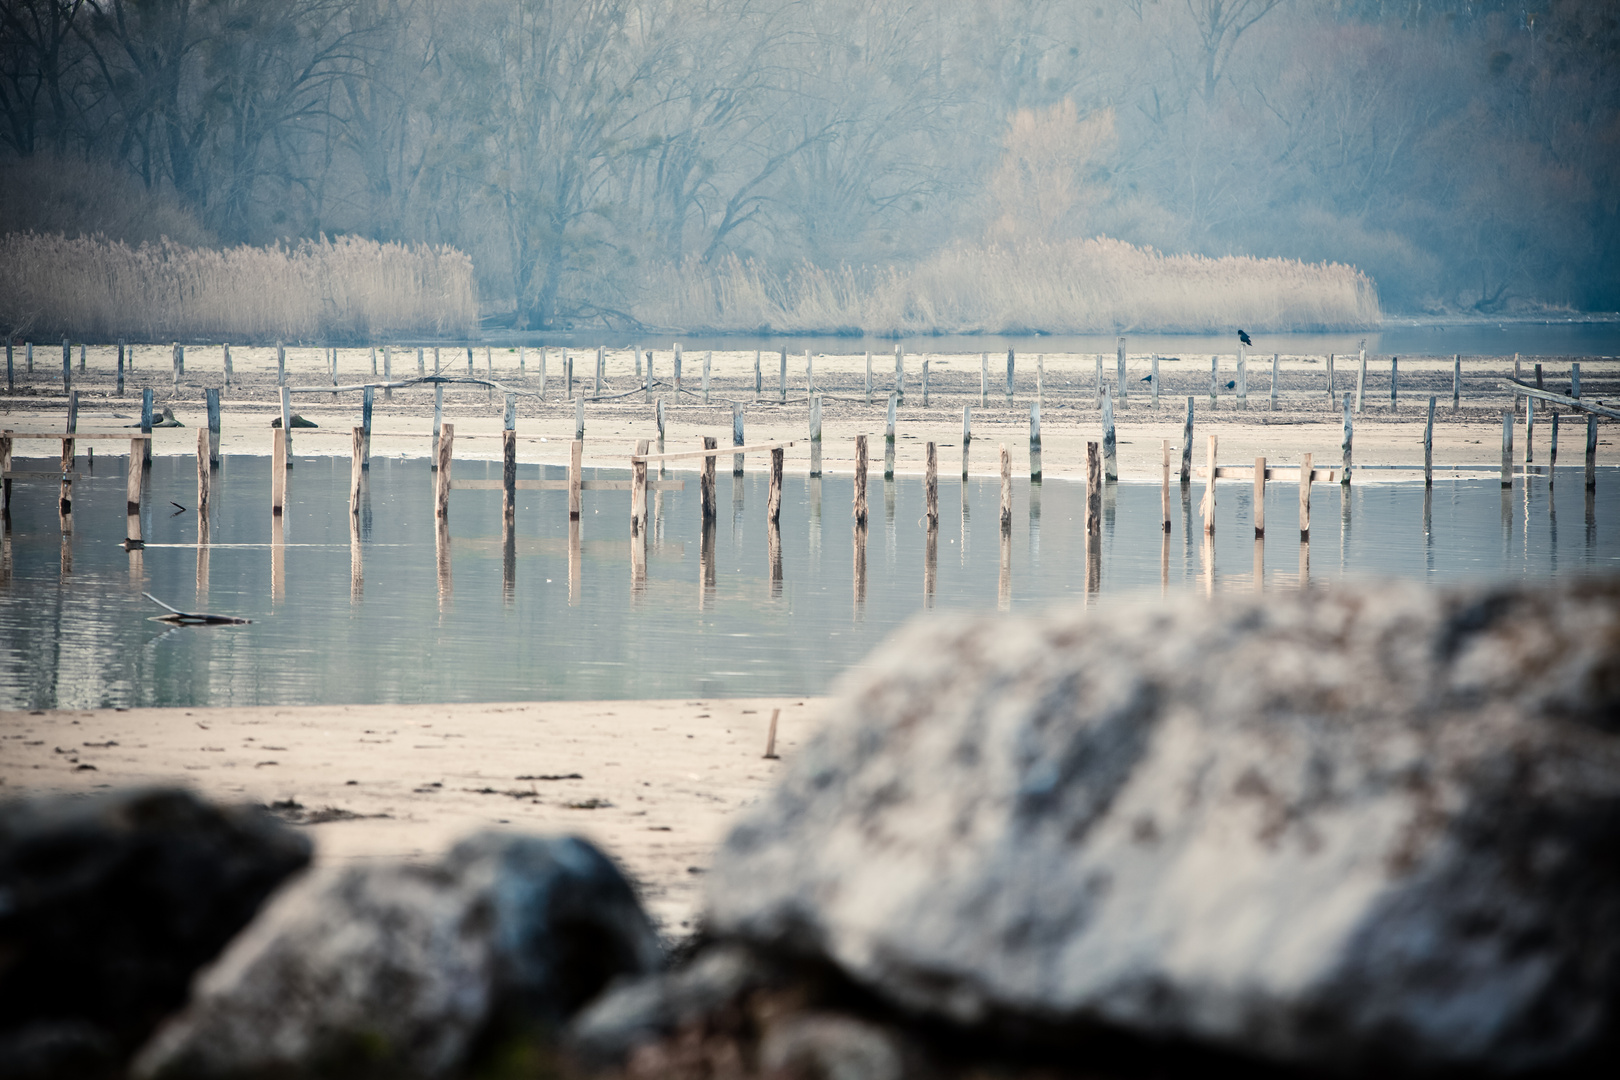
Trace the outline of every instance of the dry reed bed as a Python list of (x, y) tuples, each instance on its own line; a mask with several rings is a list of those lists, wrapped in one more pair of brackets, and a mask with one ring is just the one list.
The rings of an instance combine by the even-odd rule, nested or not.
[(698, 332), (772, 332), (793, 334), (863, 331), (869, 334), (999, 333), (1224, 332), (1237, 325), (1259, 332), (1354, 330), (1378, 326), (1382, 316), (1374, 283), (1356, 268), (1334, 263), (1310, 264), (1291, 259), (1168, 255), (1108, 238), (948, 249), (910, 269), (802, 266), (781, 276), (754, 261), (729, 258), (711, 269), (695, 264), (651, 272), (635, 314), (646, 324)]
[(478, 300), (471, 258), (450, 247), (390, 245), (353, 237), (303, 241), (292, 247), (193, 248), (166, 241), (136, 247), (99, 237), (14, 233), (0, 237), (0, 327), (14, 336), (69, 336), (77, 340), (227, 340), (241, 342), (356, 340), (393, 334), (465, 335), (478, 327)]

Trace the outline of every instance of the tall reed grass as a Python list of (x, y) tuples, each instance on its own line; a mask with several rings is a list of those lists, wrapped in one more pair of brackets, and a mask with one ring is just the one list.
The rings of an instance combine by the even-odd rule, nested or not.
[(1352, 266), (1274, 258), (1169, 255), (1108, 238), (1075, 241), (952, 247), (911, 268), (802, 267), (778, 275), (755, 261), (730, 258), (709, 269), (695, 264), (654, 270), (647, 276), (635, 314), (644, 323), (695, 332), (864, 333), (877, 335), (988, 333), (1210, 332), (1238, 327), (1267, 332), (1348, 330), (1377, 326), (1382, 317), (1374, 282)]
[(473, 264), (467, 255), (449, 247), (390, 245), (353, 237), (298, 242), (297, 246), (196, 248), (165, 241), (134, 246), (104, 238), (26, 232), (0, 236), (0, 327), (12, 335), (67, 336), (82, 340), (229, 340), (238, 342), (360, 340), (407, 334), (465, 336), (478, 328), (478, 305)]

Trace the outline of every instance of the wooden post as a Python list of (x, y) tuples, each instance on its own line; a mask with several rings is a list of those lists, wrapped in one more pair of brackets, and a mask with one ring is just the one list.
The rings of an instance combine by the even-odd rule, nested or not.
[[(633, 541), (644, 540), (646, 531), (645, 525), (647, 518), (647, 463), (643, 460), (632, 460), (631, 511), (631, 535)], [(635, 452), (637, 458), (644, 458), (648, 452), (648, 440), (642, 439), (637, 442)]]
[(807, 391), (807, 395), (813, 396), (815, 393), (815, 387), (813, 375), (813, 358), (810, 350), (806, 348), (804, 356)]
[(865, 354), (865, 404), (870, 405), (872, 401), (873, 382), (872, 365), (872, 356), (870, 350), (867, 350)]
[(219, 450), (221, 434), (221, 414), (220, 391), (215, 388), (205, 388), (206, 423), (209, 445), (209, 464), (216, 467), (219, 463)]
[(779, 353), (779, 402), (785, 404), (787, 391), (787, 351), (784, 346)]
[(888, 406), (885, 434), (885, 457), (884, 480), (892, 480), (894, 475), (896, 427), (896, 412), (898, 392), (891, 391)]
[[(717, 511), (715, 484), (715, 455), (707, 455), (701, 459), (700, 484), (701, 510), (702, 522), (707, 523), (716, 521)], [(703, 449), (712, 450), (717, 448), (717, 438), (710, 436), (703, 436)]]
[(442, 371), (440, 346), (435, 346), (433, 350), (434, 362), (433, 375), (439, 375)]
[(1299, 525), (1301, 541), (1308, 541), (1310, 529), (1311, 487), (1313, 477), (1312, 454), (1307, 453), (1302, 456), (1299, 486)]
[(809, 405), (809, 432), (811, 459), (809, 475), (813, 478), (821, 477), (822, 435), (821, 408), (821, 395), (813, 393)]
[(1586, 419), (1586, 434), (1584, 464), (1585, 468), (1584, 479), (1584, 489), (1590, 491), (1595, 490), (1596, 484), (1596, 478), (1597, 416), (1589, 414)]
[(867, 435), (856, 435), (855, 440), (853, 515), (857, 527), (864, 528), (868, 522), (867, 483), (868, 475), (868, 458)]
[(1217, 436), (1212, 434), (1207, 437), (1206, 463), (1207, 463), (1206, 486), (1200, 510), (1203, 523), (1203, 530), (1206, 536), (1213, 536), (1215, 529)]
[(1116, 446), (1112, 399), (1106, 386), (1103, 401), (1103, 446), (1105, 481), (1117, 481), (1118, 477)]
[(987, 407), (988, 379), (988, 353), (981, 352), (981, 385), (980, 408)]
[[(712, 351), (704, 351), (701, 380), (702, 403), (708, 405), (710, 401), (709, 392), (712, 357)], [(598, 390), (598, 397), (601, 391)]]
[[(475, 374), (474, 359), (474, 353), (472, 345), (467, 343), (464, 347), (466, 352), (467, 368), (467, 375), (470, 379)], [(335, 349), (334, 351), (334, 370), (335, 368)]]
[(1042, 479), (1042, 445), (1040, 427), (1040, 405), (1038, 401), (1030, 404), (1030, 477), (1032, 483), (1040, 483)]
[(416, 367), (417, 377), (425, 376), (425, 369), (424, 348), (419, 346), (416, 350)]
[(1179, 482), (1184, 485), (1189, 484), (1191, 476), (1192, 445), (1194, 425), (1194, 399), (1191, 395), (1186, 400), (1186, 407), (1179, 474)]
[(1501, 457), (1501, 488), (1510, 488), (1512, 484), (1512, 442), (1514, 414), (1510, 411), (1503, 414), (1502, 452)]
[[(655, 354), (653, 350), (647, 350), (646, 355), (646, 363), (644, 389), (644, 402), (652, 403), (655, 382), (654, 367), (654, 358)], [(542, 357), (545, 351), (542, 350)]]
[(780, 756), (775, 753), (776, 738), (780, 708), (773, 708), (769, 724), (766, 749), (763, 758), (770, 760), (776, 760)]
[[(657, 452), (662, 455), (665, 451), (666, 417), (665, 399), (661, 396), (657, 401), (655, 408), (657, 439)], [(660, 475), (664, 475), (665, 465), (660, 461)]]
[[(520, 344), (518, 348), (519, 370), (519, 376), (520, 380), (526, 378), (526, 344)], [(641, 374), (640, 358), (638, 353), (637, 360), (637, 376)]]
[(1128, 399), (1128, 386), (1126, 368), (1126, 343), (1124, 337), (1118, 337), (1117, 342), (1117, 380), (1118, 390), (1117, 395), (1120, 406), (1124, 407)]
[(150, 465), (153, 423), (153, 392), (151, 388), (144, 388), (142, 393), (141, 432), (146, 438), (142, 440), (142, 460), (143, 466)]
[(369, 351), (371, 373), (374, 377), (378, 374), (377, 349), (375, 345), (371, 345)]
[[(362, 468), (369, 470), (370, 445), (372, 429), (374, 398), (374, 387), (367, 386), (362, 389), (362, 428), (364, 435), (362, 451)], [(509, 410), (512, 397), (508, 394)]]
[(929, 530), (937, 528), (939, 520), (936, 443), (928, 441), (925, 450), (925, 513)]
[[(116, 396), (122, 397), (124, 392), (125, 360), (125, 341), (119, 340), (117, 349)], [(10, 346), (8, 341), (8, 390), (11, 382), (11, 369)]]
[(1159, 365), (1159, 355), (1155, 351), (1151, 357), (1150, 381), (1151, 395), (1151, 404), (1156, 409), (1159, 404), (1160, 380)]
[(287, 443), (285, 428), (277, 428), (272, 433), (271, 507), (273, 516), (279, 517), (283, 514), (286, 484), (287, 460)]
[[(68, 410), (66, 426), (66, 433), (76, 433), (79, 394), (77, 390), (71, 390), (68, 394)], [(62, 442), (61, 452), (62, 472), (68, 472), (75, 466), (75, 440), (67, 439)]]
[(1101, 530), (1102, 490), (1104, 485), (1100, 444), (1094, 441), (1087, 441), (1087, 451), (1086, 510), (1085, 525), (1088, 541), (1088, 550), (1094, 546)]
[(571, 442), (568, 482), (568, 503), (569, 517), (572, 522), (580, 519), (582, 507), (582, 466), (583, 440), (576, 439)]
[[(744, 407), (742, 403), (736, 401), (732, 406), (733, 429), (732, 433), (734, 446), (741, 446), (745, 445), (744, 434)], [(744, 476), (745, 455), (740, 453), (734, 453), (732, 475), (736, 477)]]
[(574, 398), (575, 409), (574, 440), (583, 440), (585, 431), (584, 416), (584, 395), (579, 395)]
[[(565, 350), (563, 365), (564, 369), (565, 399), (574, 399), (574, 357)], [(679, 367), (677, 366), (676, 388), (678, 392), (680, 387), (679, 372)]]
[(1246, 352), (1241, 343), (1238, 347), (1236, 362), (1236, 393), (1238, 409), (1246, 409), (1247, 386), (1246, 377)]
[(1424, 436), (1424, 474), (1426, 487), (1432, 487), (1433, 437), (1434, 418), (1436, 398), (1432, 395), (1428, 401), (1427, 419)]
[(1335, 373), (1335, 354), (1330, 352), (1327, 356), (1326, 363), (1326, 389), (1330, 407), (1336, 402)]
[(1391, 363), (1390, 390), (1391, 412), (1398, 411), (1398, 356), (1392, 356)]
[(360, 516), (362, 495), (364, 486), (365, 456), (365, 433), (363, 428), (357, 426), (352, 429), (351, 438), (351, 471), (349, 489), (349, 512), (352, 519)]
[(972, 441), (971, 424), (971, 406), (964, 404), (962, 416), (962, 436), (961, 440), (962, 456), (962, 481), (967, 482), (969, 475), (970, 449)]
[(1364, 401), (1366, 374), (1366, 353), (1364, 340), (1359, 348), (1359, 360), (1355, 404), (1355, 411), (1357, 415), (1362, 414), (1364, 407)]
[(1211, 362), (1209, 394), (1209, 407), (1213, 410), (1218, 407), (1218, 394), (1219, 390), (1218, 375), (1218, 355), (1211, 355)]
[[(7, 388), (8, 393), (14, 391), (15, 387), (14, 356), (14, 347), (12, 339), (8, 335), (6, 341), (6, 366)], [(123, 355), (122, 344), (120, 342), (118, 370), (118, 392), (121, 397), (123, 378)]]
[(1103, 358), (1102, 354), (1095, 354), (1096, 407), (1100, 409), (1102, 404), (1105, 381), (1104, 375)]
[[(539, 375), (539, 392), (541, 400), (545, 400), (547, 387), (548, 369), (548, 347), (542, 346), (540, 350)], [(418, 355), (419, 360), (417, 373), (421, 374), (420, 349)], [(649, 364), (649, 385), (651, 380), (650, 362)]]
[[(172, 357), (174, 385), (178, 386), (181, 378), (184, 373), (184, 347), (177, 342), (172, 344)], [(66, 348), (64, 348), (64, 361), (66, 367)], [(64, 339), (64, 346), (67, 344)]]
[(286, 382), (285, 348), (282, 342), (278, 341), (276, 344), (277, 368), (278, 375), (277, 382), (277, 386), (284, 386)]
[[(757, 349), (754, 360), (754, 386), (756, 401), (762, 396), (762, 369), (761, 367), (762, 351)], [(870, 396), (868, 392), (868, 401)]]
[[(142, 462), (142, 448), (150, 441), (146, 439), (132, 439), (130, 443), (130, 452), (126, 477), (126, 512), (130, 515), (138, 515), (140, 510), (144, 480), (144, 470)], [(9, 481), (6, 485), (9, 491)]]
[(231, 387), (231, 380), (236, 377), (236, 370), (231, 365), (231, 346), (229, 341), (219, 347), (225, 354), (225, 389), (229, 390)]
[(1548, 467), (1548, 481), (1549, 487), (1553, 486), (1557, 462), (1559, 429), (1560, 425), (1560, 415), (1555, 410), (1551, 414), (1551, 430)]
[(1454, 413), (1460, 409), (1460, 397), (1461, 375), (1460, 354), (1454, 354), (1452, 408)]
[(1279, 354), (1274, 351), (1272, 363), (1269, 402), (1269, 411), (1273, 412), (1277, 411), (1278, 401), (1278, 385), (1280, 370), (1280, 361)]
[(1255, 459), (1253, 486), (1253, 510), (1255, 535), (1258, 539), (1264, 536), (1265, 528), (1266, 457), (1260, 456)]
[(1542, 364), (1537, 363), (1533, 366), (1536, 389), (1544, 389), (1543, 380), (1543, 373)]
[(434, 405), (432, 429), (433, 435), (433, 453), (431, 461), (431, 470), (437, 471), (438, 447), (441, 435), (442, 425), (443, 387), (442, 383), (434, 383)]
[(1009, 348), (1007, 352), (1006, 377), (1006, 397), (1010, 406), (1014, 398), (1015, 376), (1015, 354), (1013, 348)]
[[(774, 447), (771, 451), (771, 458), (767, 510), (768, 525), (775, 526), (779, 524), (785, 456), (785, 450), (781, 447)], [(713, 458), (706, 458), (707, 468), (712, 470)], [(712, 476), (710, 482), (711, 499), (709, 504), (712, 509)]]
[[(517, 472), (517, 438), (514, 426), (509, 425), (502, 432), (503, 467), (502, 476), (503, 506), (503, 526), (509, 533), (515, 521), (515, 499)], [(645, 472), (645, 463), (641, 467), (644, 488)]]
[(1038, 354), (1036, 362), (1037, 382), (1037, 404), (1044, 404), (1044, 354)]
[[(603, 347), (599, 345), (596, 350), (594, 378), (594, 397), (600, 398), (602, 394), (602, 386), (605, 364), (605, 352)], [(708, 354), (705, 354), (704, 379), (705, 403), (707, 403), (707, 379), (709, 362)]]
[(1581, 366), (1579, 362), (1575, 362), (1571, 364), (1571, 391), (1570, 396), (1578, 401), (1581, 396)]
[(437, 450), (437, 468), (435, 502), (435, 518), (441, 522), (447, 522), (452, 481), (451, 468), (453, 456), (453, 424), (443, 424)]
[[(4, 475), (12, 471), (13, 439), (9, 434), (0, 433), (0, 516), (5, 517), (5, 527), (9, 532), (9, 511), (12, 489), (12, 480)], [(131, 440), (131, 456), (132, 468), (138, 475), (139, 469), (138, 465), (139, 457), (135, 452), (135, 441)]]
[(1012, 522), (1012, 477), (1010, 453), (1006, 444), (1001, 444), (1000, 452), (1001, 490), (1000, 523), (1001, 531), (1004, 536), (1010, 534)]
[(1161, 439), (1161, 519), (1162, 531), (1168, 534), (1171, 530), (1170, 467), (1171, 454), (1170, 449), (1170, 441)]
[(925, 409), (929, 406), (930, 400), (930, 360), (926, 359), (922, 361), (922, 404)]
[(1348, 393), (1344, 396), (1343, 403), (1342, 436), (1341, 446), (1342, 456), (1341, 485), (1348, 486), (1351, 482), (1353, 455), (1353, 428), (1351, 412), (1351, 398)]
[(1527, 466), (1533, 462), (1533, 441), (1535, 426), (1535, 399), (1526, 395), (1526, 433), (1525, 438), (1524, 459)]
[[(328, 349), (329, 355), (331, 386), (338, 386), (337, 368), (338, 364), (337, 359), (337, 348), (334, 346)], [(469, 347), (469, 375), (471, 375), (471, 351)], [(337, 394), (335, 390), (332, 395), (334, 403), (337, 399)]]
[(904, 354), (902, 346), (897, 343), (895, 347), (895, 367), (894, 390), (898, 400), (903, 400), (905, 383)]

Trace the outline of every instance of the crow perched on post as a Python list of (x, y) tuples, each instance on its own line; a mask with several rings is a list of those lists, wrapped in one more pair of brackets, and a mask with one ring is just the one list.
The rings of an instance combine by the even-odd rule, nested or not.
[(1252, 346), (1252, 341), (1249, 335), (1244, 330), (1240, 329), (1238, 331), (1238, 337), (1241, 343), (1246, 346)]

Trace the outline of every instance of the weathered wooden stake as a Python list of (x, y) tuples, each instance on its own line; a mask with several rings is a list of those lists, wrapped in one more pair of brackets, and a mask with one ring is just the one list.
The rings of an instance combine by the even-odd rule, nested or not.
[(1085, 526), (1088, 539), (1087, 543), (1088, 551), (1092, 549), (1100, 536), (1102, 508), (1102, 493), (1104, 484), (1100, 443), (1089, 440), (1086, 445), (1087, 449), (1086, 511)]
[[(596, 350), (594, 377), (594, 396), (600, 398), (602, 394), (602, 387), (605, 365), (605, 348), (599, 345)], [(705, 403), (707, 403), (707, 389), (708, 353), (705, 357)]]
[(1004, 442), (1000, 448), (1001, 491), (1000, 522), (1001, 531), (1004, 536), (1010, 534), (1012, 523), (1012, 476), (1010, 451)]
[(776, 738), (780, 708), (773, 708), (769, 724), (766, 749), (763, 758), (775, 761), (780, 756), (775, 753)]
[[(276, 344), (277, 366), (278, 377), (277, 382), (278, 386), (284, 386), (286, 382), (286, 372), (285, 349), (283, 343), (278, 341)], [(419, 354), (419, 368), (420, 366), (420, 352)]]
[(568, 506), (570, 521), (578, 521), (582, 511), (582, 469), (583, 439), (576, 439), (571, 442), (568, 481)]
[[(539, 393), (542, 401), (546, 396), (548, 376), (548, 360), (549, 348), (543, 345), (540, 349), (539, 372)], [(419, 351), (418, 373), (421, 374), (420, 351)], [(649, 383), (651, 382), (650, 363), (649, 364)]]
[(1551, 430), (1548, 467), (1548, 484), (1550, 488), (1554, 483), (1557, 462), (1560, 415), (1554, 410), (1551, 415)]
[(1501, 487), (1509, 489), (1512, 485), (1512, 444), (1514, 415), (1511, 411), (1503, 414), (1503, 425), (1501, 467)]
[(1170, 443), (1168, 439), (1161, 441), (1161, 523), (1163, 532), (1169, 533), (1171, 529), (1170, 468), (1171, 455)]
[(928, 441), (925, 450), (925, 512), (928, 528), (937, 528), (939, 520), (936, 443)]
[(1104, 362), (1102, 354), (1095, 354), (1096, 407), (1101, 409), (1105, 384), (1104, 371)]
[[(178, 386), (180, 380), (184, 373), (184, 346), (175, 341), (172, 346), (173, 374), (175, 386)], [(64, 347), (64, 365), (66, 368), (66, 348)]]
[(436, 472), (438, 465), (438, 449), (442, 431), (443, 417), (443, 384), (435, 383), (434, 388), (434, 408), (432, 428), (433, 438), (433, 453), (431, 465), (431, 470)]
[(811, 458), (809, 475), (813, 478), (821, 477), (822, 437), (821, 394), (812, 394), (809, 409), (809, 433)]
[(1006, 398), (1009, 406), (1012, 402), (1014, 397), (1015, 379), (1015, 354), (1013, 348), (1009, 348), (1007, 352), (1006, 377)]
[(1355, 411), (1358, 416), (1363, 413), (1366, 376), (1366, 353), (1364, 340), (1359, 349), (1359, 358), (1357, 382), (1355, 401)]
[(779, 353), (779, 403), (785, 403), (787, 392), (787, 351), (784, 346)]
[(865, 401), (867, 405), (871, 405), (873, 388), (872, 355), (869, 349), (865, 354)]
[[(367, 386), (362, 389), (362, 430), (364, 436), (362, 450), (362, 468), (369, 470), (370, 447), (374, 404), (374, 387)], [(507, 395), (510, 411), (512, 399), (512, 395)]]
[[(286, 483), (287, 461), (288, 457), (286, 433), (284, 427), (272, 431), (272, 462), (271, 491), (272, 515), (279, 516), (283, 514)], [(132, 488), (135, 482), (132, 478), (131, 482)]]
[(655, 354), (653, 350), (646, 350), (646, 364), (644, 378), (644, 401), (650, 404), (653, 400), (655, 380), (654, 369), (654, 358)]
[(1535, 385), (1537, 389), (1544, 389), (1543, 380), (1543, 369), (1541, 363), (1536, 363), (1533, 368), (1534, 372)]
[[(510, 424), (502, 432), (503, 467), (502, 476), (503, 506), (503, 527), (509, 532), (515, 521), (515, 501), (517, 466), (517, 437), (514, 425)], [(645, 475), (645, 463), (641, 467), (641, 473), (644, 483)], [(641, 443), (643, 449), (639, 452), (645, 453), (645, 441)]]
[[(732, 425), (733, 445), (738, 447), (745, 445), (744, 434), (744, 407), (742, 403), (738, 402), (732, 404)], [(741, 453), (734, 453), (733, 458), (732, 476), (739, 477), (744, 476), (745, 455)]]
[(142, 440), (142, 460), (143, 466), (150, 465), (153, 423), (153, 391), (149, 387), (142, 390), (141, 432), (146, 438)]
[[(574, 389), (574, 360), (573, 355), (565, 351), (563, 361), (565, 389), (565, 398), (571, 400), (575, 398)], [(677, 366), (676, 388), (679, 392), (680, 384)]]
[(1308, 541), (1310, 529), (1311, 487), (1313, 477), (1312, 454), (1307, 453), (1302, 456), (1299, 486), (1299, 521), (1300, 537), (1302, 541)]
[[(116, 396), (122, 397), (124, 392), (125, 360), (125, 341), (119, 340), (117, 350)], [(11, 381), (11, 368), (10, 345), (8, 341), (8, 389)]]
[[(666, 419), (666, 406), (664, 397), (659, 397), (655, 407), (657, 438), (657, 452), (662, 455), (665, 451)], [(660, 475), (663, 474), (665, 466), (661, 461), (660, 466)]]
[(1594, 414), (1586, 417), (1586, 432), (1584, 466), (1584, 489), (1590, 491), (1595, 490), (1596, 480), (1597, 418)]
[(441, 431), (437, 452), (437, 469), (435, 495), (435, 518), (441, 522), (447, 522), (452, 481), (453, 439), (453, 424), (444, 424)]
[(1260, 539), (1265, 533), (1266, 459), (1263, 455), (1255, 459), (1252, 498), (1255, 536)]
[(922, 361), (922, 403), (924, 408), (928, 408), (930, 401), (930, 369), (931, 361), (927, 359)]
[(762, 355), (762, 350), (756, 350), (754, 361), (754, 386), (756, 401), (762, 396), (762, 369), (761, 365)]
[(1040, 405), (1038, 401), (1030, 403), (1030, 474), (1031, 482), (1037, 484), (1042, 481), (1042, 444), (1040, 426)]
[(1326, 389), (1330, 407), (1336, 402), (1335, 373), (1335, 354), (1330, 352), (1327, 356), (1326, 363)]
[(701, 382), (702, 401), (705, 405), (709, 404), (709, 393), (712, 356), (712, 351), (705, 351), (703, 360)]
[[(4, 475), (12, 471), (13, 440), (10, 435), (0, 432), (0, 516), (5, 517), (4, 530), (9, 534), (9, 511), (12, 488), (12, 480)], [(139, 472), (139, 457), (135, 449), (136, 443), (132, 439), (131, 446), (131, 471)]]
[(1533, 462), (1533, 442), (1535, 427), (1535, 399), (1526, 395), (1526, 413), (1525, 456), (1524, 460), (1527, 466)]
[(1351, 483), (1353, 456), (1353, 428), (1351, 410), (1351, 397), (1347, 392), (1343, 399), (1342, 440), (1341, 445), (1342, 457), (1341, 486), (1347, 486)]
[(1238, 408), (1246, 409), (1247, 388), (1246, 373), (1246, 355), (1245, 348), (1240, 344), (1238, 348), (1236, 362), (1236, 395)]
[(1038, 354), (1036, 362), (1037, 384), (1037, 404), (1044, 404), (1044, 354)]
[(425, 376), (425, 353), (424, 348), (419, 346), (416, 350), (416, 367), (417, 377)]
[(1200, 511), (1203, 523), (1203, 530), (1206, 536), (1213, 536), (1215, 529), (1217, 454), (1217, 436), (1212, 434), (1207, 437), (1206, 466), (1206, 485)]
[(868, 475), (868, 459), (867, 436), (858, 434), (855, 438), (855, 449), (853, 515), (857, 528), (864, 528), (868, 522), (867, 483)]
[(1391, 356), (1390, 395), (1391, 411), (1398, 411), (1398, 356)]
[(1106, 481), (1117, 481), (1118, 473), (1113, 408), (1111, 395), (1105, 386), (1103, 401), (1103, 447), (1105, 478)]
[[(767, 506), (767, 521), (769, 526), (774, 527), (779, 526), (785, 458), (785, 450), (781, 447), (774, 447), (771, 451), (771, 459)], [(705, 462), (713, 462), (711, 457)]]
[(1269, 399), (1269, 411), (1276, 412), (1278, 405), (1278, 386), (1280, 371), (1280, 361), (1279, 354), (1274, 352), (1272, 363)]
[(894, 472), (896, 427), (896, 412), (898, 393), (892, 391), (889, 398), (885, 434), (885, 457), (884, 480), (893, 480)]
[(1126, 367), (1126, 342), (1124, 337), (1119, 337), (1117, 341), (1117, 368), (1118, 400), (1122, 409), (1126, 405), (1128, 398), (1128, 387)]
[(361, 511), (361, 501), (364, 488), (366, 435), (363, 428), (357, 426), (352, 429), (351, 438), (351, 472), (349, 488), (349, 512), (352, 517), (358, 517)]
[[(66, 426), (66, 431), (70, 433), (76, 432), (79, 395), (78, 390), (71, 390), (68, 394), (68, 410)], [(62, 446), (62, 468), (65, 473), (75, 466), (75, 440), (64, 440)]]
[(1151, 355), (1150, 381), (1151, 403), (1154, 408), (1158, 408), (1160, 387), (1159, 356), (1156, 352)]
[(1186, 400), (1186, 407), (1179, 474), (1179, 482), (1184, 485), (1189, 484), (1191, 479), (1192, 446), (1194, 425), (1194, 399), (1191, 395)]
[(971, 406), (964, 404), (962, 416), (962, 436), (961, 440), (962, 456), (962, 480), (967, 482), (969, 475), (970, 449), (972, 441), (971, 424)]
[[(716, 521), (717, 509), (715, 487), (715, 455), (709, 455), (701, 458), (700, 485), (701, 518), (704, 523)], [(717, 438), (710, 436), (703, 436), (703, 449), (712, 450), (717, 448)]]
[(1454, 413), (1460, 409), (1460, 398), (1461, 376), (1460, 354), (1454, 354), (1452, 394), (1452, 409)]
[[(631, 535), (633, 540), (644, 540), (646, 532), (645, 524), (647, 519), (647, 463), (643, 460), (632, 460), (631, 513)], [(648, 440), (637, 441), (635, 453), (637, 458), (644, 458), (648, 452)]]
[(903, 400), (905, 384), (904, 351), (902, 346), (897, 343), (895, 347), (895, 365), (894, 390), (899, 400)]
[[(126, 511), (128, 515), (138, 516), (142, 500), (142, 492), (144, 484), (144, 470), (142, 462), (142, 448), (151, 440), (147, 439), (131, 439), (126, 478)], [(6, 485), (9, 490), (9, 481)]]
[(1219, 360), (1218, 355), (1212, 355), (1210, 361), (1211, 365), (1209, 395), (1209, 407), (1213, 410), (1218, 407), (1218, 399), (1219, 385), (1218, 381), (1219, 369)]
[(980, 407), (983, 408), (987, 406), (988, 383), (988, 353), (981, 353), (981, 386)]
[(205, 388), (206, 429), (208, 434), (209, 450), (209, 464), (216, 468), (219, 463), (219, 452), (221, 433), (221, 415), (220, 392), (217, 388)]
[(584, 398), (582, 394), (574, 398), (575, 409), (574, 440), (583, 440), (585, 431), (584, 416)]
[(1433, 432), (1436, 398), (1431, 396), (1428, 401), (1427, 418), (1424, 437), (1424, 474), (1426, 487), (1432, 487), (1433, 479)]
[(806, 377), (807, 395), (815, 395), (815, 388), (813, 372), (813, 357), (810, 350), (806, 349), (804, 355), (805, 371)]

